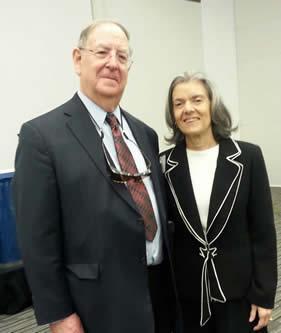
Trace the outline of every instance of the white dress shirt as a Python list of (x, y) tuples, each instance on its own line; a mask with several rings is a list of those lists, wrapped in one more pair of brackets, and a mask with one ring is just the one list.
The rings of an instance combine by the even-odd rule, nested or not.
[[(120, 166), (115, 148), (114, 142), (111, 129), (106, 120), (107, 112), (98, 106), (80, 91), (78, 91), (78, 95), (96, 123), (93, 122), (93, 129), (96, 128), (100, 135), (103, 131), (103, 141), (116, 167), (120, 170)], [(157, 225), (157, 232), (152, 242), (146, 240), (146, 249), (147, 265), (155, 265), (160, 263), (163, 257), (162, 248), (162, 239), (160, 221), (159, 213), (151, 177), (145, 177), (143, 180), (145, 186), (148, 192), (152, 205)], [(124, 116), (122, 116), (119, 106), (113, 111), (113, 113), (123, 128), (120, 128), (122, 133), (124, 141), (125, 141), (134, 159), (139, 172), (146, 170), (146, 163), (130, 128)], [(127, 136), (123, 136), (124, 132)], [(125, 137), (129, 138), (129, 140)]]

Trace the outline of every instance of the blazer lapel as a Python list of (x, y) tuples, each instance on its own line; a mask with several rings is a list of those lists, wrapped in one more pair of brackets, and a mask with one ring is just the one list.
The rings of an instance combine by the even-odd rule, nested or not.
[(176, 146), (171, 152), (167, 159), (167, 164), (168, 166), (165, 174), (176, 204), (180, 215), (188, 230), (197, 240), (203, 244), (205, 244), (205, 238), (200, 218), (192, 185), (189, 168), (188, 162), (186, 154), (185, 143), (183, 143)]
[(217, 166), (214, 178), (213, 187), (210, 200), (207, 228), (207, 237), (210, 244), (215, 241), (223, 231), (228, 221), (237, 196), (243, 171), (243, 165), (235, 159), (242, 153), (238, 145), (235, 141), (228, 139), (220, 142), (219, 150), (219, 154), (217, 162)]
[(76, 93), (71, 101), (70, 106), (65, 113), (69, 118), (67, 124), (72, 134), (74, 135), (101, 173), (101, 174), (108, 182), (111, 187), (134, 209), (138, 211), (136, 206), (129, 193), (129, 192), (124, 184), (113, 182), (110, 177), (105, 160), (103, 151), (101, 143), (101, 139), (99, 134), (95, 128), (89, 116), (86, 108)]

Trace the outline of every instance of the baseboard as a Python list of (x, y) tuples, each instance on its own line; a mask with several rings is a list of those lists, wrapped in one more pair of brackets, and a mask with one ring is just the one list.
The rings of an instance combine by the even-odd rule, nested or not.
[(10, 168), (12, 169), (0, 169), (0, 173), (7, 173), (14, 172), (14, 169)]

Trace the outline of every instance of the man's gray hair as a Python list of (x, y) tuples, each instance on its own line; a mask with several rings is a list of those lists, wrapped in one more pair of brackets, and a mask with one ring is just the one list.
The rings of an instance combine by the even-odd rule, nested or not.
[(117, 26), (123, 31), (125, 35), (128, 40), (129, 44), (129, 54), (131, 57), (132, 53), (132, 49), (130, 45), (130, 36), (128, 31), (122, 24), (117, 21), (108, 19), (109, 20), (104, 19), (102, 20), (96, 20), (81, 31), (77, 47), (80, 48), (86, 47), (87, 42), (89, 37), (94, 30), (99, 26), (105, 24), (113, 24)]

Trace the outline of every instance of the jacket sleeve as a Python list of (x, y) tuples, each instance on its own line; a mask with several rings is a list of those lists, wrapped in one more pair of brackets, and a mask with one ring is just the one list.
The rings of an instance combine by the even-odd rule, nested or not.
[(47, 145), (39, 131), (36, 127), (29, 123), (22, 126), (19, 138), (19, 144), (17, 149), (15, 167), (15, 173), (13, 181), (13, 193), (16, 215), (18, 239), (22, 254), (25, 270), (32, 294), (36, 317), (39, 324), (44, 324), (56, 321), (66, 317), (71, 314), (73, 310), (70, 296), (64, 276), (64, 268), (62, 260), (63, 256), (63, 242), (60, 211), (59, 193), (56, 182), (54, 166), (47, 148)]
[(264, 160), (261, 150), (257, 145), (252, 158), (252, 164), (250, 178), (250, 193), (248, 210), (249, 218), (249, 230), (252, 247), (253, 269), (253, 277), (252, 282), (248, 296), (249, 300), (252, 304), (266, 308), (273, 308), (277, 282), (277, 259), (276, 234), (274, 222), (272, 202), (270, 188)]

